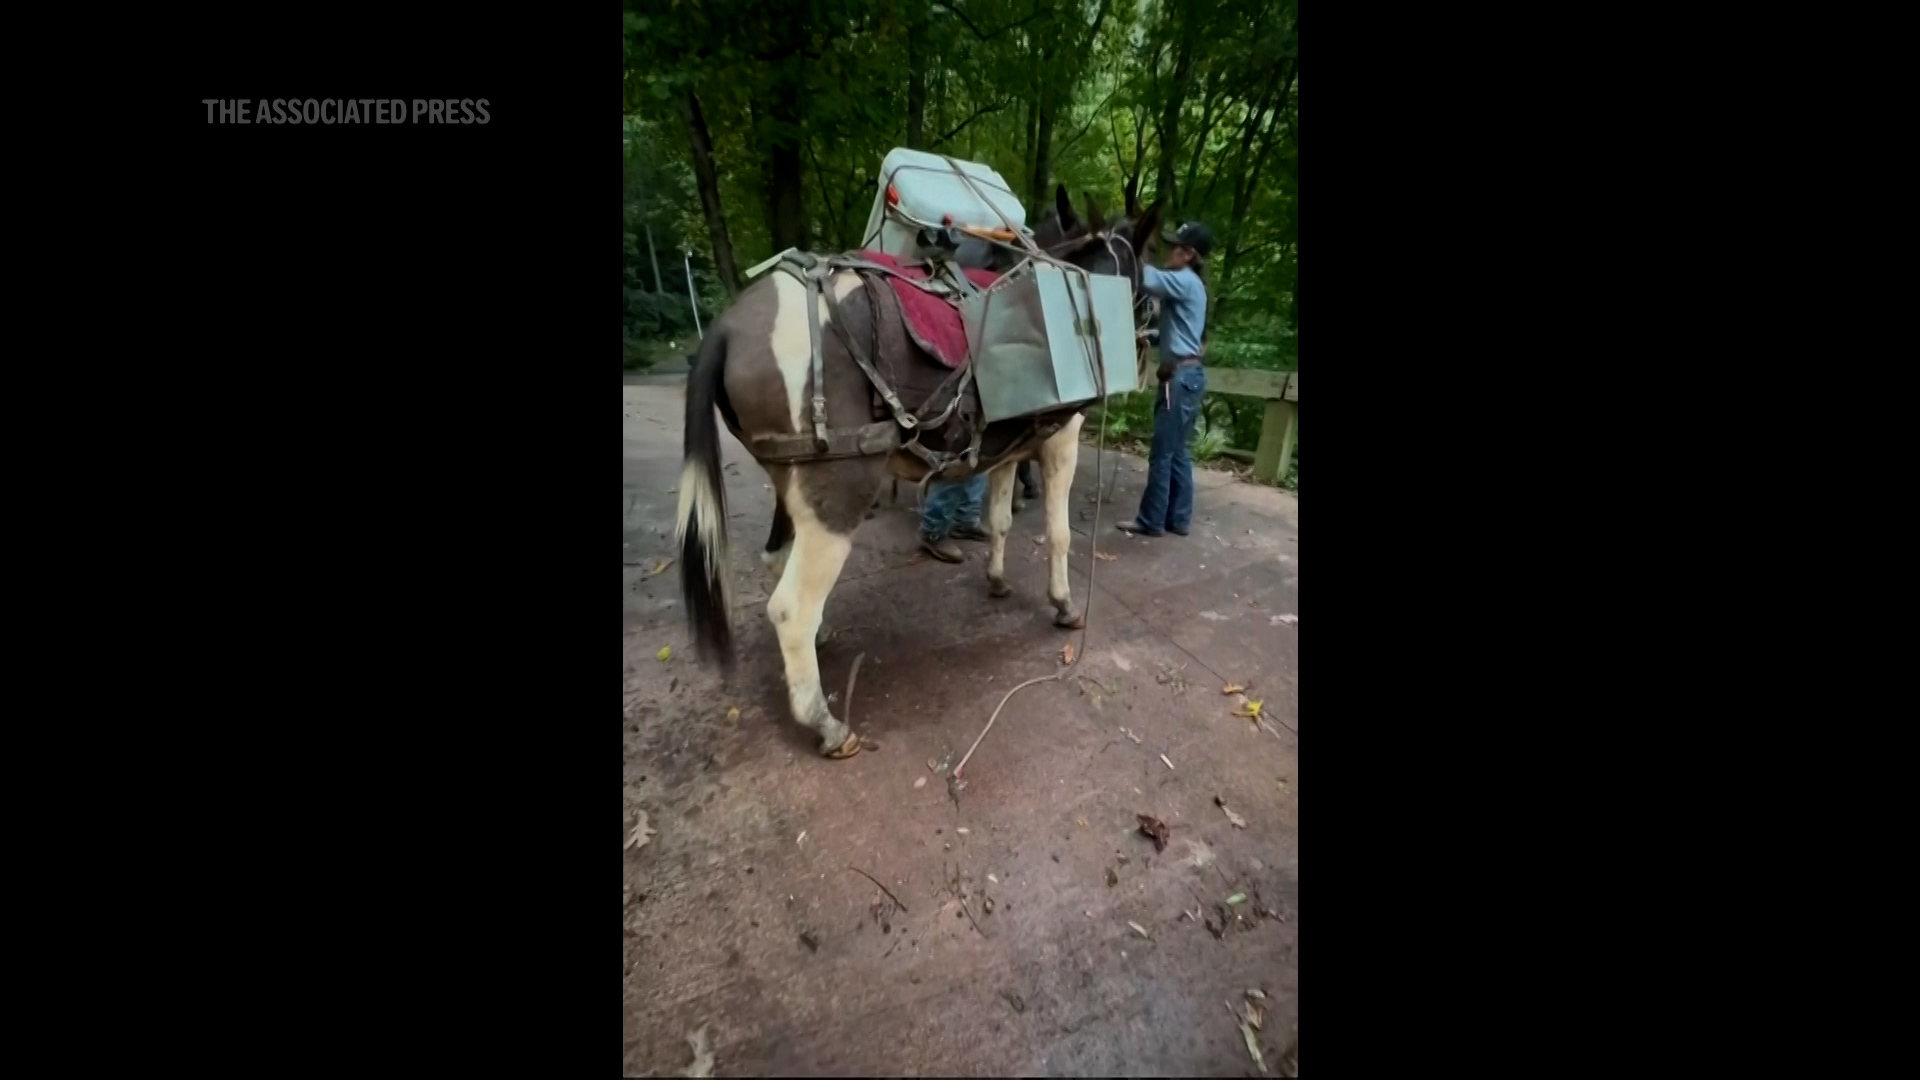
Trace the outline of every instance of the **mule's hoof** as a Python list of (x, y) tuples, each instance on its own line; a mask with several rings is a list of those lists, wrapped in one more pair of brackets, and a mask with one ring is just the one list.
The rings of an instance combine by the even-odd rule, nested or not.
[(1058, 611), (1053, 621), (1056, 627), (1073, 630), (1084, 629), (1085, 625), (1084, 616), (1070, 611)]
[(1013, 591), (1003, 579), (990, 578), (988, 595), (993, 598), (1005, 598), (1011, 596)]
[(863, 745), (861, 737), (856, 733), (850, 731), (844, 743), (836, 749), (830, 750), (823, 749), (823, 754), (830, 759), (843, 760), (859, 753)]

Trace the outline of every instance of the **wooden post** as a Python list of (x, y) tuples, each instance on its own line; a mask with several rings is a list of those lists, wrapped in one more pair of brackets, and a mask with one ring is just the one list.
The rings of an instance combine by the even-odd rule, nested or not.
[(1287, 473), (1293, 450), (1297, 429), (1297, 387), (1291, 376), (1281, 399), (1267, 401), (1253, 472), (1256, 479), (1268, 483), (1279, 483)]

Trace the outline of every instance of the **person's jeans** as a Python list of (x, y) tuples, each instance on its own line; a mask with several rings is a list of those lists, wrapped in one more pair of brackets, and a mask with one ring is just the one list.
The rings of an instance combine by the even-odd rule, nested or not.
[(1183, 533), (1189, 530), (1193, 508), (1194, 488), (1188, 445), (1198, 418), (1207, 382), (1202, 365), (1195, 364), (1176, 369), (1169, 383), (1156, 389), (1154, 434), (1149, 457), (1148, 479), (1136, 523), (1147, 532), (1173, 531)]
[(932, 484), (923, 508), (921, 528), (924, 538), (936, 542), (945, 539), (955, 525), (967, 524), (978, 526), (987, 482), (986, 474), (981, 473), (965, 480), (949, 481), (936, 481)]

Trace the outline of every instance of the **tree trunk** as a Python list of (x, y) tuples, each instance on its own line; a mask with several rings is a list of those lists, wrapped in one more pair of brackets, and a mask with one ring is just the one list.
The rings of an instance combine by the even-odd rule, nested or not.
[(711, 136), (697, 95), (690, 90), (683, 94), (681, 104), (688, 127), (698, 188), (709, 232), (716, 269), (730, 297), (737, 296), (740, 287), (731, 243), (718, 189), (717, 173), (714, 163)]
[(908, 69), (906, 146), (911, 149), (924, 149), (927, 88), (927, 20), (920, 19), (910, 23), (907, 32), (907, 49)]
[(1029, 65), (1034, 75), (1031, 85), (1032, 93), (1028, 100), (1025, 130), (1025, 142), (1023, 154), (1023, 163), (1026, 167), (1030, 193), (1033, 185), (1032, 179), (1036, 148), (1036, 133), (1040, 103), (1038, 90), (1039, 78), (1037, 66)]
[(804, 251), (810, 247), (809, 230), (803, 200), (803, 173), (801, 148), (790, 140), (772, 137), (764, 158), (763, 175), (768, 211), (769, 230), (774, 252), (792, 248)]
[(664, 291), (659, 270), (657, 256), (651, 231), (650, 223), (646, 223), (645, 228), (655, 283), (655, 293), (660, 293)]
[(1216, 89), (1218, 78), (1218, 68), (1214, 67), (1209, 70), (1203, 95), (1204, 105), (1200, 124), (1186, 174), (1185, 181), (1181, 188), (1178, 200), (1187, 205), (1196, 205), (1193, 196), (1193, 189), (1196, 183), (1198, 167), (1206, 141), (1214, 124), (1214, 116), (1217, 99)]
[(769, 48), (758, 55), (762, 80), (757, 88), (763, 92), (751, 111), (754, 142), (761, 155), (763, 196), (773, 254), (788, 248), (807, 250), (810, 246), (810, 225), (804, 202), (804, 164), (806, 131), (807, 5), (772, 6), (768, 11)]
[(1033, 150), (1029, 173), (1030, 185), (1027, 205), (1031, 208), (1041, 208), (1052, 204), (1049, 194), (1049, 174), (1051, 166), (1051, 144), (1055, 119), (1055, 107), (1050, 93), (1051, 75), (1049, 68), (1053, 51), (1049, 45), (1040, 52), (1040, 76), (1034, 111), (1037, 117), (1033, 129)]
[[(1243, 133), (1231, 212), (1224, 235), (1219, 285), (1211, 306), (1208, 325), (1221, 318), (1228, 298), (1227, 293), (1238, 259), (1238, 245), (1264, 163), (1271, 151), (1274, 135), (1285, 111), (1293, 77), (1293, 65), (1284, 61), (1262, 97), (1260, 104)], [(1256, 130), (1259, 136), (1258, 146), (1254, 146)]]
[(1176, 160), (1179, 148), (1179, 119), (1192, 80), (1194, 55), (1198, 42), (1199, 20), (1192, 0), (1185, 0), (1179, 13), (1180, 31), (1172, 83), (1163, 110), (1160, 126), (1160, 158), (1156, 198), (1166, 200), (1166, 216), (1177, 222), (1180, 210), (1177, 200), (1176, 179)]

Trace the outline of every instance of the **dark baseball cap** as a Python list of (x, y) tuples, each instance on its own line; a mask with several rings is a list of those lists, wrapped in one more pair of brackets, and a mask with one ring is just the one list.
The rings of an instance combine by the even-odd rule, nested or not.
[(1209, 257), (1213, 241), (1212, 233), (1205, 225), (1197, 222), (1192, 222), (1181, 226), (1176, 232), (1162, 235), (1165, 242), (1175, 245), (1189, 247), (1203, 257)]

